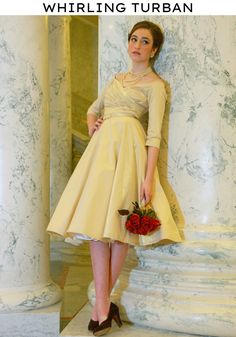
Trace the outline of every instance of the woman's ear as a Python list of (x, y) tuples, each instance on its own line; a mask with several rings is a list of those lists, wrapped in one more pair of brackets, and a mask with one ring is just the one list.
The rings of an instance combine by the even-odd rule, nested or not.
[(153, 48), (151, 53), (150, 58), (153, 58), (156, 53), (158, 49), (159, 48)]

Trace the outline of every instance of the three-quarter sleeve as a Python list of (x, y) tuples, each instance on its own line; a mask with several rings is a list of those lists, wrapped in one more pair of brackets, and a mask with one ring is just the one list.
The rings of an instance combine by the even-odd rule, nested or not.
[(98, 117), (103, 113), (104, 105), (104, 92), (105, 90), (102, 91), (102, 92), (97, 98), (89, 107), (87, 111), (87, 115), (89, 114), (96, 115), (94, 116)]
[(148, 124), (146, 142), (146, 146), (151, 146), (159, 148), (161, 140), (161, 132), (163, 117), (164, 115), (167, 96), (165, 88), (164, 82), (160, 81), (156, 81), (149, 90), (148, 95)]
[(97, 98), (89, 107), (87, 111), (87, 115), (90, 114), (92, 114), (96, 116), (97, 117), (101, 117), (99, 116), (103, 115), (104, 105), (104, 98), (106, 91), (108, 87), (112, 82), (114, 78), (114, 76), (107, 84), (103, 89), (100, 94), (99, 94)]

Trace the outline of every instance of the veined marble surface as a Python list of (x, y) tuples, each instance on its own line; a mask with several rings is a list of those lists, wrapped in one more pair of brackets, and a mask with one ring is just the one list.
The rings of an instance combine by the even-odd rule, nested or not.
[(49, 70), (50, 92), (50, 103), (49, 107), (50, 111), (50, 213), (52, 214), (66, 185), (71, 174), (72, 148), (72, 139), (71, 112), (70, 59), (70, 17), (58, 16), (53, 16), (48, 18), (49, 28)]
[[(236, 18), (232, 16), (171, 17), (165, 16), (134, 16), (116, 17), (100, 17), (100, 79), (101, 87), (116, 72), (127, 69), (127, 33), (137, 21), (150, 20), (161, 25), (165, 33), (165, 43), (155, 67), (158, 73), (165, 79), (168, 92), (168, 100), (162, 130), (162, 139), (158, 165), (161, 182), (171, 206), (172, 213), (180, 228), (184, 229), (186, 241), (182, 244), (174, 244), (162, 247), (155, 246), (135, 249), (128, 258), (125, 267), (114, 291), (114, 297), (123, 305), (122, 316), (132, 322), (155, 328), (161, 328), (186, 333), (226, 337), (235, 337), (236, 327), (236, 260), (236, 211), (236, 189), (235, 174), (236, 150), (236, 116), (235, 112), (236, 100), (236, 65), (234, 55), (236, 55)], [(92, 284), (89, 289), (90, 301), (94, 302), (94, 289)]]
[(49, 122), (47, 105), (48, 95), (48, 73), (47, 64), (48, 60), (47, 39), (48, 34), (46, 17), (9, 17), (0, 17), (0, 157), (0, 221), (1, 225), (0, 248), (0, 312), (21, 311), (41, 307), (55, 303), (60, 299), (60, 289), (51, 281), (49, 269), (49, 246), (48, 237), (45, 230), (49, 217)]

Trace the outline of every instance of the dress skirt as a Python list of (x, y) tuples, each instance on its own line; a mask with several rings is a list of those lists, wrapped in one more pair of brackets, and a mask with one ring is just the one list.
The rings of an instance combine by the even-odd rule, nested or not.
[(133, 117), (125, 116), (113, 116), (104, 120), (99, 130), (94, 133), (82, 156), (73, 172), (56, 208), (48, 226), (47, 231), (66, 237), (78, 237), (111, 242), (115, 240), (122, 242), (140, 246), (169, 241), (178, 242), (182, 241), (178, 228), (172, 216), (169, 204), (160, 182), (157, 168), (155, 169), (152, 200), (152, 206), (161, 222), (161, 228), (147, 235), (133, 234), (126, 230), (124, 217), (118, 213), (118, 209), (129, 209), (131, 213), (133, 209), (132, 202), (137, 201), (141, 204), (140, 195), (140, 184), (144, 181), (147, 161), (147, 146), (145, 146), (146, 135), (143, 127), (139, 120)]

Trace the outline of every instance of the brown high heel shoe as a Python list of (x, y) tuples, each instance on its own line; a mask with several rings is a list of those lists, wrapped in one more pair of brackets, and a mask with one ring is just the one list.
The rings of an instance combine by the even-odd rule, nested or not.
[(88, 329), (89, 331), (93, 331), (95, 328), (99, 326), (99, 321), (96, 321), (92, 319), (90, 319), (90, 321), (88, 325)]
[(122, 322), (120, 317), (119, 310), (118, 306), (111, 302), (109, 311), (107, 319), (105, 320), (100, 324), (93, 330), (93, 334), (96, 336), (101, 336), (107, 333), (110, 329), (112, 325), (112, 320), (114, 319), (118, 326), (120, 327), (122, 326)]

